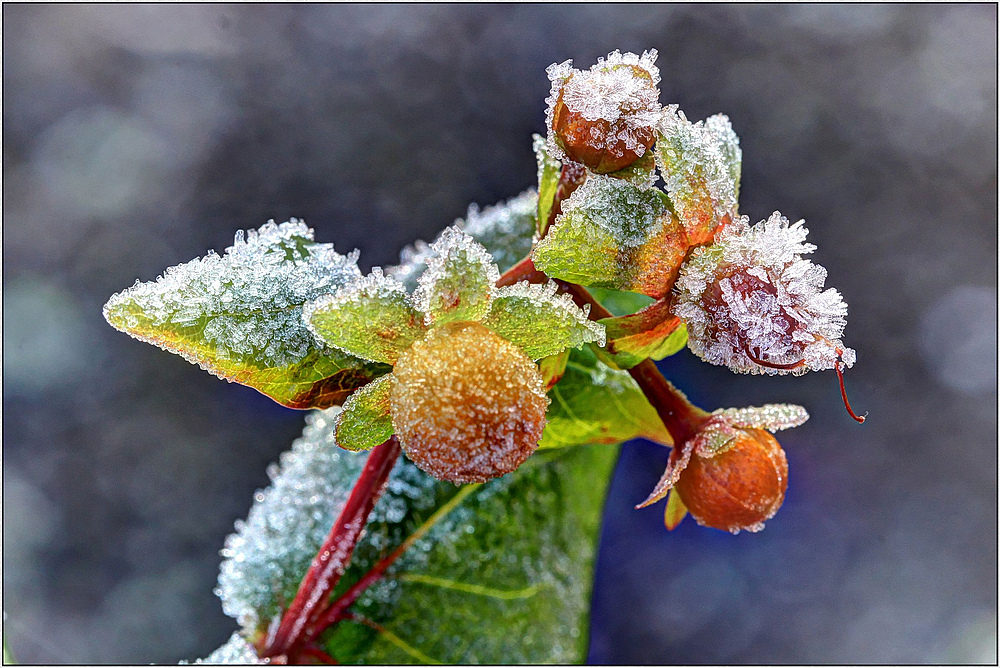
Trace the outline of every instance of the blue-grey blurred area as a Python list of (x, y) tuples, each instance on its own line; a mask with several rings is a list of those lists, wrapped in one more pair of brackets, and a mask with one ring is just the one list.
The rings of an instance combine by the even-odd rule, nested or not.
[(845, 376), (853, 405), (870, 419), (860, 427), (844, 411), (833, 372), (790, 378), (744, 377), (702, 363), (685, 351), (659, 365), (696, 403), (708, 409), (788, 401), (805, 404), (813, 419), (780, 437), (789, 458), (790, 484), (785, 505), (762, 533), (733, 536), (686, 521), (671, 534), (662, 527), (662, 505), (633, 511), (661, 475), (668, 451), (643, 441), (625, 445), (607, 505), (594, 594), (590, 660), (597, 663), (866, 663), (991, 662), (997, 661), (997, 9), (995, 5), (441, 5), (3, 5), (3, 634), (23, 662), (175, 662), (207, 655), (236, 629), (213, 594), (223, 539), (267, 481), (265, 470), (301, 431), (303, 414), (281, 408), (251, 389), (221, 382), (183, 360), (111, 329), (100, 310), (110, 294), (231, 241), (236, 230), (299, 215), (342, 252), (360, 247), (362, 268), (394, 263), (405, 243), (431, 238), (475, 202), (484, 206), (517, 194), (536, 181), (530, 134), (544, 131), (545, 66), (571, 57), (584, 68), (611, 50), (659, 49), (663, 103), (678, 103), (691, 119), (727, 112), (744, 148), (741, 210), (757, 222), (778, 209), (792, 220), (806, 219), (819, 261), (851, 307), (845, 342), (858, 350), (858, 365)]

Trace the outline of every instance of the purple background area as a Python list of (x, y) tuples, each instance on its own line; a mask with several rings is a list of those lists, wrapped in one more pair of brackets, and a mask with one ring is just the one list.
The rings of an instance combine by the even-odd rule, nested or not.
[(626, 444), (611, 488), (596, 580), (590, 660), (599, 663), (997, 662), (997, 207), (996, 6), (988, 5), (570, 6), (346, 6), (10, 5), (3, 6), (4, 193), (3, 564), (5, 635), (21, 662), (175, 662), (207, 655), (237, 628), (213, 595), (223, 538), (267, 481), (265, 470), (301, 431), (303, 416), (111, 329), (100, 315), (110, 294), (231, 241), (236, 230), (299, 215), (342, 252), (360, 247), (362, 268), (395, 263), (401, 246), (449, 225), (472, 201), (486, 206), (535, 184), (530, 134), (542, 131), (547, 64), (572, 57), (583, 68), (611, 50), (659, 49), (663, 103), (678, 103), (692, 120), (725, 111), (741, 137), (744, 154), (741, 208), (755, 223), (777, 209), (794, 221), (805, 217), (821, 263), (852, 309), (844, 342), (858, 350), (858, 365), (846, 375), (853, 405), (871, 418), (859, 427), (844, 413), (832, 372), (793, 378), (738, 377), (681, 352), (660, 367), (705, 409), (794, 400), (814, 416), (806, 425), (781, 436), (790, 464), (786, 504), (762, 534), (732, 536), (685, 521), (673, 534), (662, 528), (662, 507), (633, 511), (661, 474), (667, 450), (642, 441)]

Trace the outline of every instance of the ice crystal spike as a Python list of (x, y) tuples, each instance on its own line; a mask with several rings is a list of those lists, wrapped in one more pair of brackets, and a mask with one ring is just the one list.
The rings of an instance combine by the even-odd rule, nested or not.
[[(501, 271), (505, 271), (530, 252), (535, 226), (537, 195), (535, 189), (529, 189), (514, 198), (482, 209), (476, 204), (469, 205), (465, 220), (457, 219), (453, 224), (486, 248)], [(411, 290), (416, 288), (418, 278), (425, 270), (432, 251), (430, 245), (423, 241), (418, 241), (402, 250), (400, 265), (386, 269), (386, 273), (399, 281)]]
[[(337, 289), (360, 276), (354, 252), (346, 257), (335, 252), (332, 245), (315, 243), (312, 230), (301, 221), (295, 219), (277, 226), (272, 220), (257, 230), (237, 233), (234, 243), (220, 256), (214, 252), (166, 270), (156, 281), (137, 284), (111, 297), (104, 307), (104, 317), (115, 328), (174, 353), (222, 378), (251, 385), (289, 406), (296, 400), (289, 388), (299, 380), (302, 391), (328, 373), (352, 366), (349, 359), (317, 342), (300, 319), (303, 303)], [(284, 390), (271, 387), (275, 374), (283, 374)]]
[(391, 392), (391, 409), (393, 426), (408, 457), (422, 469), (439, 479), (456, 483), (483, 482), (515, 470), (534, 452), (542, 435), (548, 402), (542, 378), (536, 366), (518, 347), (477, 323), (457, 322), (435, 328), (403, 354), (394, 369), (395, 382)]
[(486, 249), (469, 235), (454, 227), (449, 227), (444, 230), (437, 240), (430, 247), (426, 261), (427, 267), (418, 280), (418, 286), (412, 297), (417, 308), (425, 314), (425, 325), (440, 324), (462, 320), (472, 321), (481, 319), (489, 310), (495, 284), (499, 278), (499, 271)]
[(588, 319), (587, 313), (579, 308), (568, 295), (556, 295), (557, 286), (553, 281), (544, 286), (522, 282), (511, 286), (499, 288), (496, 292), (491, 310), (484, 322), (486, 326), (517, 345), (531, 358), (536, 360), (590, 342), (603, 346), (606, 342), (604, 326)]
[(391, 373), (377, 379), (354, 392), (343, 405), (343, 409), (337, 419), (335, 432), (338, 445), (347, 450), (357, 451), (371, 449), (387, 440), (393, 433), (390, 412), (389, 397), (394, 379)]
[(536, 245), (532, 256), (537, 267), (553, 277), (584, 285), (639, 292), (658, 299), (668, 294), (688, 246), (684, 230), (668, 209), (661, 192), (607, 176), (592, 176), (562, 203), (562, 213), (544, 238)]
[(394, 279), (383, 275), (381, 269), (376, 266), (370, 275), (356, 280), (333, 294), (322, 297), (307, 304), (303, 310), (302, 316), (312, 332), (321, 340), (350, 354), (372, 361), (394, 363), (401, 352), (425, 332), (424, 314), (415, 309), (403, 285)]
[(605, 173), (622, 169), (644, 155), (655, 140), (655, 127), (660, 119), (661, 109), (658, 99), (659, 72), (654, 63), (657, 55), (655, 50), (644, 52), (641, 57), (631, 53), (622, 54), (616, 50), (586, 71), (572, 69), (572, 61), (551, 65), (547, 70), (551, 85), (546, 111), (547, 141), (552, 157), (561, 160), (568, 158), (584, 164), (594, 172)]
[(815, 250), (815, 246), (804, 242), (807, 233), (802, 220), (790, 226), (787, 219), (775, 211), (769, 219), (750, 227), (744, 218), (725, 228), (712, 246), (696, 249), (682, 268), (678, 279), (674, 313), (687, 323), (690, 349), (705, 361), (726, 366), (738, 373), (765, 374), (802, 374), (809, 370), (833, 369), (839, 363), (852, 366), (856, 354), (840, 342), (846, 322), (847, 307), (839, 293), (833, 288), (823, 290), (827, 270), (800, 257)]
[(718, 229), (728, 221), (736, 218), (738, 189), (741, 154), (736, 136), (725, 116), (714, 116), (710, 124), (699, 122), (692, 124), (683, 113), (673, 107), (667, 110), (659, 127), (660, 135), (655, 151), (657, 163), (662, 173), (667, 190), (692, 244), (711, 242)]

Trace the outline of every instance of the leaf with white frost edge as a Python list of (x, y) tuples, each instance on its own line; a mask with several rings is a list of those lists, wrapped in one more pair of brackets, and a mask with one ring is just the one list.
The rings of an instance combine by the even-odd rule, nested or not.
[(594, 342), (604, 346), (605, 339), (604, 326), (587, 319), (587, 312), (579, 308), (568, 295), (556, 295), (557, 287), (553, 281), (543, 286), (522, 282), (497, 289), (491, 309), (483, 324), (521, 348), (531, 359), (535, 360), (558, 353), (567, 348), (579, 347), (586, 343)]
[(443, 324), (456, 321), (478, 321), (488, 312), (493, 297), (494, 285), (499, 278), (499, 270), (484, 247), (467, 234), (454, 227), (448, 227), (430, 247), (430, 253), (427, 258), (427, 267), (420, 277), (412, 299), (417, 309), (425, 313), (425, 324)]
[(312, 332), (321, 340), (350, 354), (369, 360), (394, 364), (400, 354), (425, 333), (424, 314), (416, 309), (402, 284), (392, 278), (383, 275), (380, 268), (375, 267), (370, 275), (360, 278), (333, 294), (324, 296), (305, 305), (302, 317)]
[(551, 213), (561, 173), (561, 163), (549, 155), (546, 145), (546, 139), (537, 134), (533, 134), (533, 149), (535, 153), (538, 167), (537, 173), (538, 183), (537, 216), (537, 231), (540, 237), (545, 235)]
[(360, 388), (352, 394), (344, 404), (336, 424), (335, 432), (338, 445), (344, 449), (354, 451), (369, 450), (389, 439), (393, 433), (389, 399), (395, 377), (390, 373)]
[(332, 245), (315, 243), (312, 229), (294, 218), (278, 226), (271, 221), (257, 230), (238, 232), (234, 243), (220, 256), (210, 251), (206, 256), (168, 269), (154, 282), (139, 283), (111, 297), (104, 308), (104, 316), (114, 328), (179, 355), (222, 379), (247, 385), (292, 408), (325, 407), (343, 402), (352, 390), (384, 372), (383, 368), (324, 345), (315, 339), (301, 320), (302, 306), (310, 300), (337, 289), (360, 276), (354, 252), (346, 257), (335, 252)]

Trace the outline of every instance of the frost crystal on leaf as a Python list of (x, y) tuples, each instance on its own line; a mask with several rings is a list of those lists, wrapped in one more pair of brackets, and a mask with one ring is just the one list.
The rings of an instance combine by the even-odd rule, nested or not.
[(238, 632), (234, 632), (228, 641), (214, 651), (207, 658), (195, 660), (195, 664), (222, 665), (226, 664), (245, 665), (262, 665), (270, 663), (270, 659), (260, 659), (252, 645)]
[(454, 227), (444, 229), (438, 240), (432, 244), (426, 261), (427, 267), (418, 280), (418, 286), (413, 295), (413, 301), (418, 309), (425, 314), (425, 324), (440, 323), (462, 320), (480, 320), (489, 309), (495, 284), (499, 277), (499, 271), (486, 249), (469, 235)]
[(372, 361), (394, 363), (400, 353), (425, 332), (424, 315), (415, 309), (403, 285), (398, 281), (382, 274), (381, 268), (375, 267), (370, 275), (360, 278), (333, 294), (322, 297), (307, 304), (303, 309), (302, 318), (317, 338), (350, 354)]
[(773, 432), (799, 426), (807, 421), (809, 416), (805, 408), (801, 406), (790, 404), (767, 404), (760, 407), (751, 407), (719, 409), (713, 412), (714, 415), (723, 417), (728, 423), (738, 427), (764, 429)]
[(568, 157), (556, 140), (553, 128), (558, 103), (562, 102), (568, 111), (578, 115), (587, 121), (604, 121), (611, 131), (600, 137), (591, 137), (597, 149), (614, 150), (619, 143), (640, 158), (647, 150), (646, 131), (659, 121), (661, 110), (658, 98), (659, 69), (654, 65), (658, 53), (653, 49), (639, 56), (633, 53), (622, 54), (617, 50), (601, 59), (587, 71), (573, 69), (571, 60), (549, 66), (546, 71), (551, 83), (550, 95), (547, 99), (546, 124), (548, 130), (548, 145), (551, 156), (561, 160)]
[(568, 295), (556, 295), (557, 285), (550, 281), (546, 286), (523, 282), (497, 289), (492, 307), (484, 323), (489, 328), (521, 347), (529, 357), (536, 360), (572, 347), (577, 347), (590, 342), (603, 346), (606, 342), (604, 326), (588, 319), (588, 312), (579, 308)]
[(277, 226), (272, 220), (256, 231), (238, 232), (234, 243), (221, 257), (214, 252), (166, 270), (155, 282), (139, 283), (113, 296), (104, 307), (105, 318), (117, 329), (182, 356), (213, 373), (228, 378), (219, 368), (224, 361), (244, 362), (248, 358), (263, 366), (278, 367), (297, 362), (319, 347), (301, 320), (301, 307), (306, 301), (330, 292), (360, 276), (356, 252), (344, 257), (333, 250), (332, 244), (315, 244), (312, 230), (301, 221), (294, 219)]
[(668, 109), (660, 125), (660, 137), (656, 147), (657, 162), (663, 175), (667, 190), (692, 243), (703, 243), (710, 240), (728, 215), (733, 220), (736, 216), (741, 153), (736, 136), (725, 116), (715, 116), (707, 123), (699, 122), (692, 124), (683, 113), (673, 107)]
[(689, 348), (706, 362), (727, 366), (735, 372), (772, 375), (834, 368), (840, 359), (849, 368), (855, 360), (854, 351), (844, 346), (840, 339), (846, 324), (847, 306), (834, 288), (823, 290), (827, 270), (800, 257), (815, 250), (815, 246), (804, 242), (807, 233), (802, 220), (790, 226), (787, 219), (775, 211), (769, 219), (750, 227), (744, 218), (723, 230), (713, 246), (696, 249), (682, 268), (676, 286), (678, 294), (672, 311), (688, 324)]

